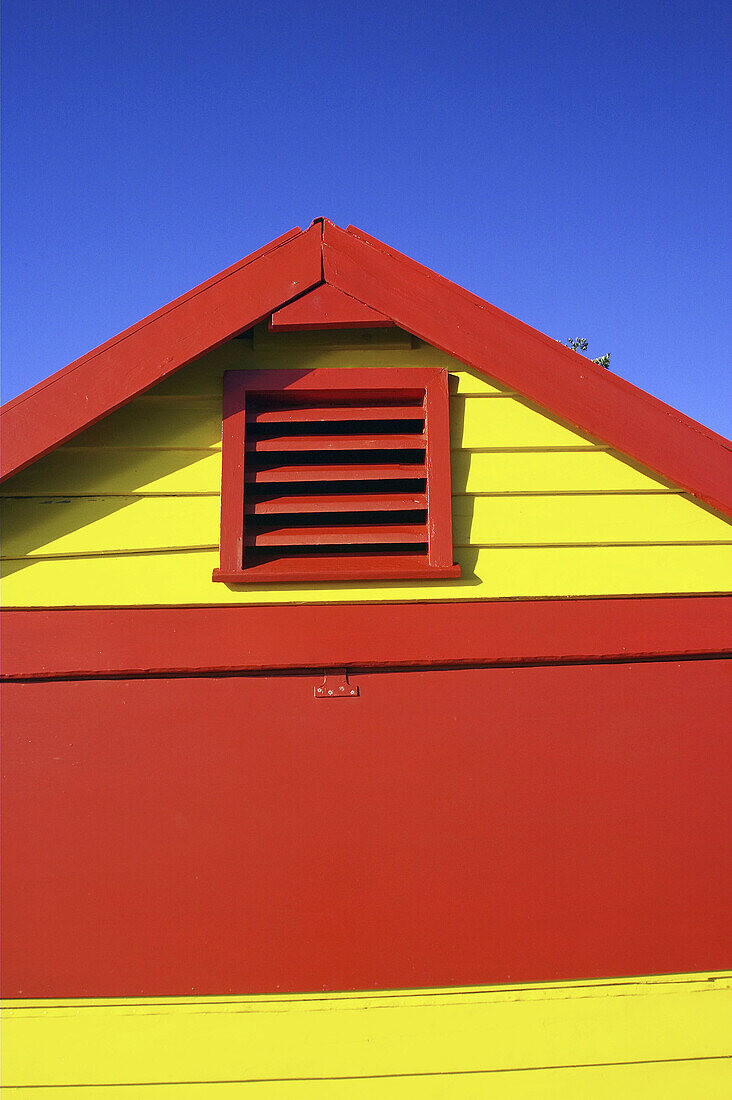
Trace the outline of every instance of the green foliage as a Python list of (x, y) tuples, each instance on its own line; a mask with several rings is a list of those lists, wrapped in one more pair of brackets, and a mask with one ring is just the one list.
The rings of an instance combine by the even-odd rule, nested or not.
[[(588, 340), (584, 338), (578, 338), (576, 337), (567, 339), (566, 346), (579, 353), (584, 353), (588, 348)], [(590, 360), (604, 368), (609, 369), (610, 357), (610, 353), (606, 353), (600, 357)]]

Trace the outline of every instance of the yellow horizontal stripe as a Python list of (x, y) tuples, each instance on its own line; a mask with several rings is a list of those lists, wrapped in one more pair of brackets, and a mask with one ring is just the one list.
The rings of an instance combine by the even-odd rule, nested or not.
[(515, 598), (729, 592), (732, 575), (732, 547), (728, 545), (457, 549), (454, 558), (462, 565), (463, 577), (457, 581), (347, 584), (231, 586), (211, 581), (211, 571), (219, 564), (216, 550), (128, 554), (117, 556), (15, 560), (2, 563), (4, 605), (9, 607), (271, 603), (330, 602), (426, 599)]
[[(215, 493), (220, 492), (221, 470), (220, 451), (203, 451), (192, 449), (142, 449), (78, 448), (72, 444), (59, 449), (4, 483), (0, 490), (2, 496), (94, 495)], [(670, 486), (604, 450), (537, 451), (453, 452), (451, 458), (453, 491), (459, 493), (621, 492), (626, 491), (671, 492)]]
[[(625, 982), (560, 983), (538, 987), (496, 987), (466, 991), (422, 991), (415, 994), (321, 995), (314, 997), (230, 998), (226, 1000), (195, 998), (164, 1003), (154, 999), (132, 1003), (106, 1001), (6, 1008), (4, 1012), (4, 1086), (110, 1085), (130, 1083), (217, 1082), (288, 1083), (295, 1095), (318, 1095), (296, 1089), (340, 1077), (339, 1087), (356, 1088), (359, 1078), (380, 1096), (383, 1081), (409, 1075), (412, 1091), (393, 1092), (394, 1096), (429, 1095), (433, 1082), (465, 1090), (468, 1075), (481, 1074), (473, 1086), (498, 1088), (504, 1072), (523, 1071), (525, 1078), (547, 1067), (603, 1067), (638, 1063), (667, 1063), (655, 1080), (719, 1080), (719, 1075), (698, 1067), (673, 1075), (671, 1062), (724, 1058), (732, 1052), (732, 984), (729, 974), (713, 977), (693, 976)], [(571, 1072), (587, 1085), (593, 1079)], [(454, 1090), (443, 1095), (472, 1095)], [(570, 1068), (552, 1071), (569, 1075)]]
[[(732, 524), (676, 494), (642, 495), (596, 496), (517, 496), (455, 497), (453, 507), (455, 547), (477, 546), (622, 543), (649, 544), (724, 541), (732, 542)], [(219, 497), (213, 496), (132, 496), (27, 498), (3, 501), (3, 558), (110, 553), (142, 550), (184, 549), (219, 546)]]

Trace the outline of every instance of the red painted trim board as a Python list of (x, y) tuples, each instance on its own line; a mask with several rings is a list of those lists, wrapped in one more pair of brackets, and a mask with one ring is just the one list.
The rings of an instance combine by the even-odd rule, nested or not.
[(327, 284), (322, 284), (271, 315), (269, 323), (270, 331), (294, 331), (394, 327), (394, 322), (363, 303)]
[(703, 596), (517, 601), (487, 601), (228, 607), (3, 610), (0, 614), (3, 678), (18, 679), (331, 668), (346, 667), (372, 668), (461, 665), (500, 665), (693, 656), (732, 653), (732, 596)]

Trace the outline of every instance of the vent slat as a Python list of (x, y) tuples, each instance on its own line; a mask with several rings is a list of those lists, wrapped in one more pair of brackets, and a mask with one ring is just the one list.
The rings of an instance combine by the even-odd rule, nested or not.
[(331, 482), (339, 481), (422, 480), (426, 479), (426, 470), (424, 464), (401, 464), (387, 465), (355, 464), (350, 465), (304, 466), (277, 466), (263, 470), (245, 469), (245, 479), (247, 483), (262, 484), (324, 481)]
[(426, 544), (427, 540), (426, 525), (385, 525), (302, 527), (283, 527), (276, 530), (263, 532), (245, 532), (245, 545), (253, 547), (303, 547), (327, 545), (335, 546), (386, 545)]
[(285, 406), (275, 409), (249, 409), (246, 413), (246, 422), (250, 424), (288, 424), (328, 422), (406, 420), (424, 420), (425, 415), (424, 408), (420, 406), (389, 406), (385, 406), (302, 407), (289, 407)]
[(246, 514), (256, 516), (286, 514), (310, 514), (344, 512), (378, 512), (426, 510), (427, 506), (426, 494), (409, 494), (399, 493), (389, 494), (359, 493), (355, 494), (284, 496), (262, 500), (247, 500), (245, 510)]
[(262, 439), (247, 437), (246, 450), (259, 453), (268, 452), (353, 451), (360, 450), (423, 450), (427, 447), (424, 435), (405, 434), (383, 435), (350, 435), (317, 436), (284, 436)]

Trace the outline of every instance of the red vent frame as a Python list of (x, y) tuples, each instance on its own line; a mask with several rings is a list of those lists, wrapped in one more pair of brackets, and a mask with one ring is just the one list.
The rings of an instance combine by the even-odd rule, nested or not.
[[(447, 373), (438, 369), (402, 369), (347, 369), (231, 371), (224, 374), (222, 453), (220, 568), (213, 570), (213, 580), (231, 584), (336, 582), (364, 580), (459, 578), (460, 566), (453, 563)], [(339, 419), (355, 424), (370, 419), (425, 420), (419, 449), (424, 451), (424, 461), (412, 468), (422, 473), (400, 479), (425, 483), (403, 508), (426, 514), (419, 527), (357, 526), (350, 546), (348, 526), (338, 527), (337, 536), (344, 549), (317, 550), (334, 538), (335, 527), (298, 527), (297, 515), (363, 512), (385, 513), (399, 509), (400, 490), (390, 490), (388, 483), (407, 467), (363, 463), (352, 457), (349, 465), (328, 461), (327, 453), (348, 437), (352, 444), (339, 450), (367, 456), (369, 448), (382, 454), (384, 445), (411, 451), (404, 436), (330, 437), (326, 434), (300, 438), (285, 435), (289, 445), (272, 447), (273, 439), (252, 438), (252, 423), (258, 433), (266, 422), (284, 423), (291, 404), (310, 425), (325, 423), (345, 407), (351, 415)], [(351, 492), (294, 497), (287, 496), (287, 486), (321, 481), (325, 484), (341, 481), (355, 485)], [(294, 527), (273, 532), (249, 534), (263, 515), (292, 515)], [(398, 539), (424, 548), (419, 550), (369, 552), (362, 548), (371, 541), (387, 544), (396, 541), (400, 532), (405, 536)], [(270, 470), (258, 468), (261, 455), (273, 450), (288, 454), (287, 465)], [(322, 465), (297, 464), (303, 450), (326, 452)], [(263, 484), (273, 485), (270, 501), (255, 499)], [(396, 417), (397, 402), (409, 403), (409, 416)], [(366, 479), (371, 485), (367, 495), (359, 496), (358, 481)], [(373, 483), (384, 479), (384, 490), (373, 492)], [(297, 530), (309, 532), (306, 542), (298, 541)], [(304, 547), (299, 555), (288, 551), (289, 545)], [(275, 485), (282, 485), (279, 499)]]

